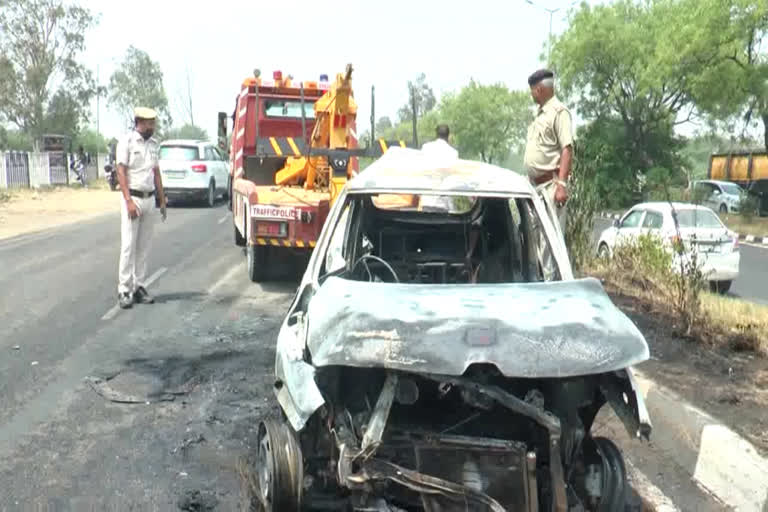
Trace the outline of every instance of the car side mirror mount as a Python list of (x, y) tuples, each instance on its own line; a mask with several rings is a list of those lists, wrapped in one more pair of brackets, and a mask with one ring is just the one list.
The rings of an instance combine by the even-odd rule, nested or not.
[(612, 224), (614, 228), (619, 228), (620, 226), (620, 220), (618, 219), (614, 219)]

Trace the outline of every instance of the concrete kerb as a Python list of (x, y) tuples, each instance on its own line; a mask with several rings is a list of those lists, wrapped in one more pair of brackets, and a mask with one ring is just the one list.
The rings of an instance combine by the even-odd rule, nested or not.
[(644, 396), (653, 426), (651, 442), (679, 463), (681, 467), (688, 471), (695, 482), (725, 504), (741, 512), (768, 512), (768, 459), (760, 455), (752, 444), (709, 414), (685, 402), (680, 396), (648, 379), (641, 371), (634, 370), (640, 388)]

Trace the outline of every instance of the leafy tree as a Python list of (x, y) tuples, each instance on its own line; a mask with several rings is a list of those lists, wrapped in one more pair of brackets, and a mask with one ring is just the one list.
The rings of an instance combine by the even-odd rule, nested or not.
[(95, 155), (99, 153), (106, 153), (108, 149), (108, 142), (103, 135), (94, 130), (88, 129), (80, 132), (75, 138), (72, 145), (75, 152), (79, 146), (83, 146), (84, 150), (91, 155)]
[(1, 127), (0, 128), (0, 151), (33, 151), (33, 139), (24, 133), (18, 130), (7, 130)]
[(398, 111), (397, 117), (400, 122), (412, 122), (413, 116), (412, 93), (415, 97), (416, 115), (417, 119), (421, 117), (435, 108), (437, 104), (436, 98), (433, 91), (426, 82), (426, 76), (422, 72), (415, 80), (408, 82), (408, 100)]
[(158, 114), (159, 130), (168, 129), (172, 123), (167, 96), (163, 84), (163, 74), (159, 64), (151, 59), (147, 53), (130, 45), (117, 71), (112, 74), (109, 85), (109, 104), (116, 108), (123, 117), (127, 126), (132, 124), (134, 108), (138, 106), (153, 108)]
[(697, 24), (705, 29), (695, 33), (701, 40), (700, 46), (707, 48), (708, 53), (715, 56), (713, 64), (692, 79), (691, 90), (698, 107), (718, 119), (741, 117), (745, 123), (745, 128), (756, 121), (762, 123), (763, 145), (768, 150), (768, 56), (762, 48), (768, 35), (768, 2), (752, 0), (682, 0), (689, 10), (695, 9)]
[[(700, 33), (718, 29), (702, 25), (698, 19), (701, 10), (688, 1), (664, 0), (638, 3), (632, 0), (619, 0), (615, 3), (591, 7), (585, 3), (571, 15), (569, 28), (555, 43), (552, 56), (561, 86), (566, 93), (579, 98), (579, 112), (588, 119), (607, 117), (620, 120), (637, 171), (643, 173), (654, 167), (666, 166), (656, 159), (661, 153), (657, 151), (659, 144), (666, 146), (673, 145), (671, 137), (677, 124), (687, 121), (692, 114), (695, 78), (701, 75), (718, 59)], [(662, 142), (659, 137), (668, 137)]]
[(457, 94), (448, 94), (443, 98), (440, 108), (440, 115), (449, 125), (455, 140), (456, 147), (463, 158), (476, 158), (489, 163), (502, 163), (508, 156), (511, 148), (520, 147), (524, 144), (528, 125), (532, 119), (532, 105), (530, 95), (527, 91), (511, 91), (503, 84), (482, 85), (472, 81)]
[(164, 134), (164, 139), (191, 139), (208, 141), (209, 137), (206, 131), (198, 126), (187, 123), (180, 127), (169, 130)]
[(85, 34), (97, 21), (88, 9), (59, 0), (5, 0), (0, 8), (0, 120), (12, 123), (36, 142), (44, 132), (55, 130), (68, 136), (76, 133), (80, 122), (87, 120), (89, 103), (97, 90), (90, 71), (76, 61), (84, 46)]

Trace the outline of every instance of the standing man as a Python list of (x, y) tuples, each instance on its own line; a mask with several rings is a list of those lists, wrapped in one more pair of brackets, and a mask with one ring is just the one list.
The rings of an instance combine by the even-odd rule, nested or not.
[(133, 303), (149, 304), (155, 300), (146, 292), (147, 262), (156, 215), (155, 206), (160, 205), (162, 220), (166, 220), (166, 204), (158, 162), (158, 142), (152, 137), (154, 133), (156, 114), (152, 109), (139, 107), (134, 110), (134, 130), (124, 136), (117, 145), (116, 156), (118, 182), (122, 193), (121, 206), (121, 246), (118, 279), (118, 296), (119, 306), (124, 309), (131, 308)]
[[(528, 80), (532, 96), (538, 107), (536, 115), (528, 130), (527, 141), (524, 159), (530, 181), (542, 198), (559, 236), (564, 237), (565, 232), (568, 195), (567, 181), (571, 171), (573, 151), (573, 142), (571, 116), (570, 111), (556, 98), (554, 90), (554, 73), (543, 68), (533, 73)], [(554, 280), (556, 266), (551, 249), (539, 225), (535, 227), (538, 234), (539, 257), (542, 264), (545, 280)]]
[[(448, 126), (444, 124), (439, 124), (436, 128), (436, 140), (423, 144), (421, 150), (424, 153), (437, 160), (437, 164), (442, 164), (449, 165), (458, 159), (458, 151), (450, 145), (449, 140), (450, 131)], [(416, 196), (419, 198), (418, 211), (427, 211), (440, 212), (451, 211), (453, 207), (453, 198), (448, 196), (428, 195)]]

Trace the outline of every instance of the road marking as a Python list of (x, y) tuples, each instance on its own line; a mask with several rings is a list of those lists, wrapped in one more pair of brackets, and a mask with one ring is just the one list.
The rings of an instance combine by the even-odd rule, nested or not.
[[(147, 286), (149, 286), (160, 277), (168, 270), (166, 267), (162, 267), (153, 274), (148, 278), (145, 284)], [(116, 316), (120, 309), (118, 303), (110, 309), (110, 310), (106, 312), (102, 318), (103, 321), (110, 320)]]
[(215, 292), (238, 272), (241, 272), (242, 270), (240, 265), (235, 265), (221, 278), (210, 287), (207, 291), (207, 295), (210, 296), (214, 294)]
[(223, 224), (228, 218), (228, 216), (224, 216), (217, 222), (219, 225)]

